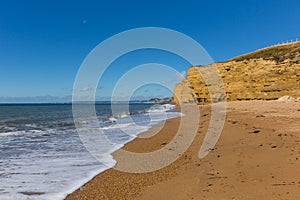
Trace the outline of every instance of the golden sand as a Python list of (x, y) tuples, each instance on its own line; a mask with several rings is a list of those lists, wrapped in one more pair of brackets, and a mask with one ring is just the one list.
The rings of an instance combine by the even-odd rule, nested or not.
[[(296, 199), (300, 199), (300, 102), (291, 103), (253, 101), (249, 102), (231, 102), (227, 104), (227, 115), (225, 125), (220, 138), (214, 149), (203, 159), (198, 159), (198, 153), (210, 121), (210, 106), (200, 106), (200, 112), (201, 116), (197, 134), (192, 144), (182, 156), (170, 165), (162, 169), (153, 172), (140, 174), (121, 172), (114, 169), (107, 170), (67, 197), (68, 200), (95, 199), (139, 199), (143, 200), (162, 199), (200, 199)], [(169, 143), (175, 135), (179, 126), (180, 118), (167, 120), (161, 132), (147, 139), (139, 138), (125, 145), (123, 149), (134, 152), (150, 152), (161, 148)]]

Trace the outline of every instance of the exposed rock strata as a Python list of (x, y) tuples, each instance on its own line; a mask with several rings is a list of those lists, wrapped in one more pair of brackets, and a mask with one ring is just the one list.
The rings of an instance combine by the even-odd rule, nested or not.
[[(272, 47), (246, 54), (222, 63), (214, 63), (213, 65), (203, 66), (194, 66), (189, 69), (187, 74), (187, 78), (175, 86), (174, 91), (174, 101), (176, 104), (183, 103), (188, 103), (195, 102), (200, 104), (219, 100), (224, 98), (228, 101), (245, 100), (274, 100), (286, 95), (296, 98), (300, 96), (300, 41), (289, 45), (284, 45), (284, 51), (282, 45), (278, 47)], [(214, 76), (216, 67), (220, 74), (219, 78), (222, 78), (223, 86), (217, 82), (218, 77)], [(205, 77), (206, 82), (205, 82), (203, 77)], [(224, 93), (221, 92), (223, 89)], [(258, 56), (263, 56), (259, 58)]]

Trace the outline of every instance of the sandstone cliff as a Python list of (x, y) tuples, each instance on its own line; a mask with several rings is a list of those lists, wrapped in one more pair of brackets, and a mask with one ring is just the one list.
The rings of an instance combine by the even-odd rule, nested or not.
[[(187, 78), (175, 86), (174, 91), (174, 101), (176, 104), (183, 103), (195, 102), (200, 104), (203, 103), (218, 101), (225, 98), (227, 101), (242, 100), (274, 100), (285, 95), (289, 95), (296, 98), (300, 96), (300, 42), (293, 43), (266, 48), (247, 54), (239, 56), (223, 63), (216, 63), (206, 66), (194, 66), (189, 69), (187, 74)], [(219, 71), (220, 76), (216, 76), (216, 71)], [(220, 84), (221, 81), (216, 79), (221, 79), (224, 85)]]

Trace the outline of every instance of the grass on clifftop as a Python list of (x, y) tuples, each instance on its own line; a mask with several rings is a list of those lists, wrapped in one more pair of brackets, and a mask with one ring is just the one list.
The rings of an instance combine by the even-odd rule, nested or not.
[(269, 47), (262, 49), (246, 54), (230, 59), (230, 61), (240, 61), (253, 59), (257, 59), (261, 58), (265, 60), (271, 60), (277, 62), (275, 63), (280, 63), (289, 58), (291, 63), (300, 63), (300, 42), (294, 42), (292, 43), (284, 44), (276, 46)]

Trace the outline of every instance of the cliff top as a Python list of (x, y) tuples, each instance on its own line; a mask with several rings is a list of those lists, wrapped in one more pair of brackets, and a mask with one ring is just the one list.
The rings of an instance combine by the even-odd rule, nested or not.
[(300, 63), (300, 41), (295, 41), (297, 42), (294, 42), (268, 47), (261, 49), (245, 54), (235, 57), (229, 60), (230, 61), (240, 61), (254, 59), (258, 59), (263, 58), (261, 59), (275, 61), (276, 63), (280, 63), (288, 59), (289, 59), (291, 63)]

